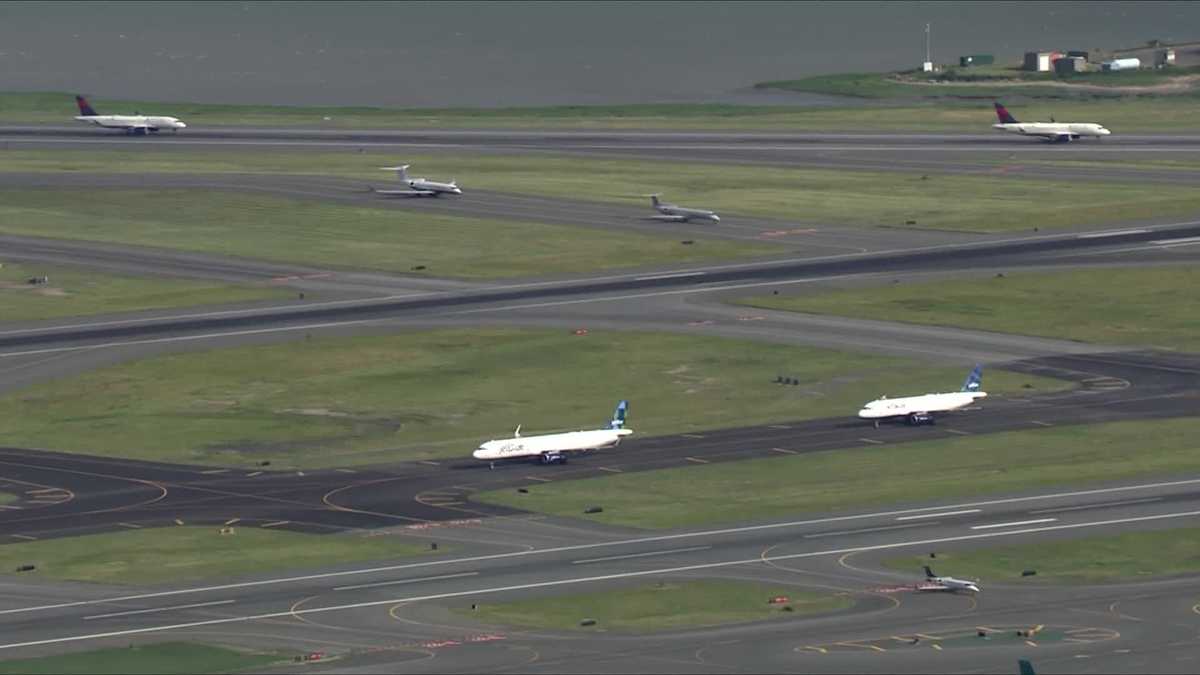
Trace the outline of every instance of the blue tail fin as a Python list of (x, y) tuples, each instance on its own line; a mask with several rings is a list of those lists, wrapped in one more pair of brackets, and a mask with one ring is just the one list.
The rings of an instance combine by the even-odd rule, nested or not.
[(1036, 675), (1036, 673), (1031, 662), (1025, 659), (1020, 659), (1018, 662), (1020, 675)]
[(971, 392), (980, 391), (982, 384), (982, 366), (977, 364), (969, 374), (964, 382), (960, 391), (967, 392)]
[(622, 399), (618, 404), (613, 414), (613, 417), (609, 423), (609, 429), (620, 429), (624, 427), (628, 409), (628, 401)]

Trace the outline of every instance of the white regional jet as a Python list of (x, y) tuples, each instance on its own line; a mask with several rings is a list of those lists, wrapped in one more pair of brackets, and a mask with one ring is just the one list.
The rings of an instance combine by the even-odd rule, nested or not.
[(982, 365), (976, 365), (964, 382), (960, 392), (936, 393), (890, 399), (885, 396), (867, 403), (858, 413), (858, 418), (874, 420), (876, 427), (881, 419), (903, 418), (911, 425), (934, 424), (933, 413), (955, 410), (967, 407), (977, 400), (987, 396), (987, 392), (981, 391), (982, 375)]
[(653, 218), (681, 222), (686, 222), (693, 219), (708, 220), (715, 222), (720, 222), (719, 216), (712, 211), (708, 210), (683, 207), (659, 201), (659, 194), (648, 195), (651, 199), (653, 208), (662, 214)]
[(186, 124), (175, 117), (163, 116), (148, 116), (139, 114), (131, 115), (99, 115), (83, 96), (76, 95), (76, 100), (80, 113), (74, 120), (90, 123), (105, 128), (123, 129), (128, 135), (145, 135), (149, 133), (156, 133), (161, 130), (168, 129), (175, 133), (180, 129), (186, 128)]
[(942, 591), (954, 593), (960, 591), (969, 591), (975, 593), (981, 592), (978, 582), (953, 578), (953, 577), (935, 575), (930, 566), (924, 566), (926, 577), (925, 582), (917, 585), (916, 589), (920, 591)]
[(429, 180), (421, 177), (413, 178), (408, 176), (407, 171), (410, 165), (405, 165), (394, 167), (381, 167), (382, 170), (396, 171), (399, 180), (408, 186), (408, 190), (377, 190), (372, 188), (373, 192), (386, 196), (435, 197), (445, 194), (463, 195), (462, 190), (458, 187), (453, 179), (448, 184)]
[(1050, 142), (1069, 142), (1085, 136), (1099, 138), (1110, 135), (1110, 131), (1101, 125), (1094, 123), (1059, 123), (1052, 120), (1048, 122), (1018, 122), (1005, 108), (1000, 102), (993, 103), (1000, 123), (992, 125), (994, 129), (1030, 136), (1038, 137)]
[(543, 464), (567, 463), (568, 453), (616, 446), (624, 436), (632, 434), (632, 430), (624, 428), (629, 403), (623, 399), (617, 406), (611, 419), (606, 428), (524, 437), (520, 435), (520, 425), (516, 430), (513, 438), (484, 442), (473, 454), (473, 458), (491, 462), (493, 469), (496, 461), (521, 458), (536, 458)]

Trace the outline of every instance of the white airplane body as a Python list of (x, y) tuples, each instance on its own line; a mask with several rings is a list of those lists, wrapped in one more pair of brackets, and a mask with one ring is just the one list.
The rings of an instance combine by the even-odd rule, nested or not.
[(858, 413), (858, 418), (874, 420), (877, 426), (880, 419), (899, 418), (907, 418), (911, 424), (932, 423), (932, 413), (958, 410), (969, 406), (979, 399), (986, 397), (987, 393), (981, 390), (981, 366), (977, 365), (968, 376), (959, 392), (933, 393), (916, 396), (893, 398), (884, 397), (868, 402)]
[(98, 115), (83, 96), (76, 96), (76, 101), (81, 114), (73, 119), (105, 128), (120, 129), (131, 135), (144, 135), (148, 133), (156, 133), (162, 130), (171, 130), (174, 134), (188, 126), (176, 117), (164, 116), (130, 115)]
[(977, 581), (964, 580), (946, 576), (936, 576), (929, 566), (925, 566), (926, 580), (915, 587), (920, 591), (937, 591), (953, 593), (963, 591), (975, 593), (982, 592)]
[(1085, 137), (1101, 138), (1110, 135), (1111, 131), (1099, 124), (1091, 123), (1028, 122), (1023, 124), (1017, 120), (997, 101), (995, 107), (999, 122), (993, 125), (993, 129), (1041, 138), (1050, 142), (1068, 142)]
[(408, 186), (408, 190), (379, 190), (372, 188), (375, 193), (386, 196), (435, 197), (445, 194), (463, 195), (462, 191), (453, 180), (447, 183), (432, 181), (425, 178), (413, 178), (408, 176), (407, 171), (410, 165), (403, 165), (394, 167), (381, 167), (382, 170), (396, 171), (399, 181)]
[(650, 195), (653, 207), (660, 215), (654, 217), (658, 219), (679, 222), (686, 222), (690, 220), (709, 220), (713, 222), (721, 222), (719, 217), (714, 211), (684, 207), (659, 201), (659, 194)]
[(525, 458), (539, 458), (542, 464), (566, 463), (567, 453), (588, 451), (617, 446), (622, 438), (632, 434), (632, 430), (623, 427), (629, 404), (623, 400), (619, 403), (607, 428), (567, 432), (534, 436), (521, 436), (519, 425), (512, 438), (487, 441), (472, 453), (475, 459), (493, 462), (503, 460)]

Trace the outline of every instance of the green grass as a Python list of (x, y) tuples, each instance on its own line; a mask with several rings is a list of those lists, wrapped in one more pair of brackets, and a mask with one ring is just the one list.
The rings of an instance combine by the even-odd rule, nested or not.
[[(244, 464), (270, 459), (274, 467), (346, 465), (434, 457), (466, 457), (481, 441), (507, 436), (518, 423), (530, 434), (600, 424), (608, 418), (618, 398), (631, 399), (631, 427), (644, 436), (854, 413), (862, 402), (886, 392), (957, 388), (963, 370), (890, 357), (679, 334), (594, 331), (580, 338), (565, 330), (482, 329), (417, 332), (392, 336), (317, 340), (155, 357), (25, 389), (0, 399), (0, 436), (6, 444), (136, 458), (215, 464)], [(988, 373), (989, 392), (1044, 391), (1068, 386), (1064, 382), (1002, 372)], [(780, 372), (799, 378), (804, 386), (780, 386), (771, 382)]]
[[(205, 579), (227, 579), (235, 576), (344, 563), (418, 556), (429, 552), (428, 547), (387, 536), (339, 535), (317, 535), (261, 528), (254, 524), (233, 525), (234, 533), (221, 535), (217, 526), (177, 526), (7, 544), (0, 546), (0, 578), (6, 578), (11, 582), (31, 576), (100, 583), (137, 585), (175, 583)], [(15, 573), (15, 567), (28, 564), (37, 565), (36, 572)], [(231, 508), (228, 518), (238, 517), (236, 510)]]
[(1185, 85), (1177, 91), (1156, 92), (1121, 88), (1140, 88), (1171, 84), (1174, 78), (1196, 74), (1197, 68), (1179, 68), (1108, 73), (1088, 72), (1059, 76), (1053, 73), (1033, 72), (1006, 66), (950, 67), (936, 73), (913, 71), (881, 73), (842, 73), (757, 83), (754, 88), (791, 91), (872, 99), (926, 100), (1001, 98), (1015, 96), (1034, 99), (1068, 100), (1087, 105), (1099, 102), (1151, 107), (1156, 103), (1197, 105), (1195, 84)]
[[(36, 320), (61, 317), (261, 300), (284, 297), (291, 294), (281, 289), (259, 286), (226, 284), (214, 282), (119, 275), (37, 263), (4, 263), (0, 268), (0, 315), (5, 321)], [(45, 285), (29, 285), (26, 280), (35, 276), (47, 276), (50, 282)]]
[[(598, 631), (649, 632), (765, 620), (837, 611), (853, 606), (853, 599), (843, 594), (804, 592), (791, 587), (739, 581), (706, 580), (682, 582), (662, 582), (639, 587), (546, 597), (495, 604), (480, 604), (476, 611), (457, 609), (458, 614), (488, 623), (539, 629)], [(786, 611), (767, 601), (776, 596), (788, 596), (792, 610)], [(595, 626), (580, 626), (581, 619), (594, 619)]]
[[(1061, 485), (1078, 485), (1148, 475), (1167, 475), (1200, 470), (1200, 419), (1186, 419), (1050, 428), (874, 447), (864, 447), (766, 459), (661, 470), (535, 485), (524, 495), (511, 489), (475, 494), (477, 500), (563, 516), (583, 518), (609, 524), (647, 528), (667, 528), (839, 512), (877, 506), (955, 499), (959, 500)], [(583, 515), (585, 507), (602, 505), (603, 513)]]
[(262, 667), (280, 660), (279, 654), (241, 652), (215, 646), (184, 642), (168, 642), (141, 646), (120, 647), (26, 659), (0, 661), (0, 674), (27, 675), (187, 675), (213, 673), (227, 673)]
[(6, 504), (11, 503), (19, 499), (18, 495), (12, 493), (0, 491), (0, 504)]
[(1200, 307), (1193, 301), (1195, 288), (1200, 284), (1200, 267), (1189, 265), (1136, 268), (1110, 268), (1057, 272), (1005, 272), (1004, 277), (969, 280), (919, 282), (791, 296), (762, 296), (742, 299), (739, 303), (764, 308), (957, 327), (1060, 338), (1103, 344), (1139, 345), (1200, 351)]
[[(927, 178), (907, 172), (836, 170), (724, 165), (648, 160), (539, 156), (405, 155), (423, 176), (457, 177), (467, 190), (480, 189), (641, 206), (651, 215), (647, 200), (635, 196), (653, 187), (673, 201), (729, 213), (781, 218), (829, 227), (852, 225), (926, 228), (989, 232), (1028, 230), (1190, 216), (1200, 211), (1200, 193), (1185, 185), (1070, 181), (930, 173)], [(409, 261), (395, 241), (411, 239), (419, 253), (425, 244), (441, 255), (471, 255), (488, 243), (517, 250), (506, 265), (553, 266), (560, 260), (571, 270), (582, 264), (579, 258), (562, 257), (564, 249), (584, 258), (605, 260), (608, 250), (621, 250), (620, 260), (702, 257), (714, 246), (725, 255), (762, 253), (764, 247), (738, 248), (729, 243), (702, 241), (689, 248), (675, 241), (590, 229), (436, 216), (399, 209), (375, 209), (232, 194), (215, 201), (203, 191), (23, 190), (0, 192), (0, 231), (28, 232), (43, 227), (41, 220), (51, 218), (56, 230), (75, 236), (110, 237), (139, 228), (139, 218), (172, 218), (142, 235), (148, 239), (162, 227), (185, 242), (197, 240), (209, 248), (222, 248), (209, 232), (230, 230), (234, 243), (268, 233), (272, 239), (254, 241), (265, 250), (285, 247), (269, 244), (279, 237), (299, 251), (337, 245), (336, 254)], [(375, 167), (387, 160), (350, 153), (255, 152), (251, 153), (166, 152), (155, 150), (59, 151), (7, 151), (5, 166), (10, 171), (88, 172), (97, 171), (208, 173), (235, 172), (333, 175), (361, 180), (363, 184), (386, 185), (392, 178)], [(80, 220), (80, 209), (96, 208), (92, 221)], [(237, 231), (212, 218), (229, 218), (241, 226)], [(177, 202), (194, 208), (172, 209)], [(121, 225), (126, 213), (134, 220)]]
[[(1200, 529), (1193, 527), (1112, 535), (1011, 546), (982, 548), (968, 551), (938, 552), (936, 572), (945, 575), (979, 577), (983, 583), (1125, 583), (1166, 576), (1193, 575), (1200, 572), (1200, 549), (1197, 545)], [(902, 556), (882, 561), (887, 568), (910, 571), (928, 563), (928, 558), (921, 556)], [(1036, 569), (1036, 576), (1022, 577), (1022, 571)]]
[[(724, 104), (665, 104), (507, 108), (397, 109), (359, 107), (336, 108), (168, 103), (95, 99), (93, 103), (105, 111), (139, 111), (175, 115), (193, 126), (220, 125), (351, 128), (383, 128), (620, 129), (808, 131), (932, 131), (984, 132), (994, 119), (989, 103), (934, 100), (895, 106), (847, 106), (825, 107), (728, 105)], [(1077, 96), (1069, 100), (1055, 99), (1052, 104), (1058, 118), (1095, 119), (1117, 132), (1190, 131), (1200, 127), (1197, 117), (1198, 102), (1192, 97), (1127, 97), (1116, 99)], [(0, 124), (79, 124), (70, 119), (77, 113), (72, 94), (63, 93), (0, 93)], [(882, 74), (850, 74), (771, 84), (833, 94), (915, 97), (913, 85), (887, 84)], [(1018, 92), (1028, 98), (1029, 86)]]
[(424, 264), (421, 274), (481, 279), (605, 270), (656, 264), (682, 264), (773, 253), (780, 249), (771, 246), (698, 238), (693, 245), (681, 245), (679, 239), (595, 228), (449, 216), (397, 209), (351, 206), (236, 192), (171, 189), (160, 190), (0, 189), (0, 232), (173, 248), (184, 250), (300, 263), (379, 269), (404, 273)]

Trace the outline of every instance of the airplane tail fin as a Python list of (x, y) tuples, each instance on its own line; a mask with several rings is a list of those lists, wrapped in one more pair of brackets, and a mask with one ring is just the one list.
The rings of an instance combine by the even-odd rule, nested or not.
[(1020, 659), (1018, 662), (1020, 675), (1037, 675), (1030, 661), (1026, 659)]
[(399, 180), (403, 182), (408, 180), (407, 169), (411, 166), (405, 163), (405, 165), (386, 167), (380, 167), (381, 170), (395, 171)]
[(609, 423), (609, 429), (620, 429), (624, 427), (628, 410), (628, 400), (621, 400), (614, 411), (613, 416)]
[(977, 364), (968, 375), (962, 386), (961, 391), (966, 392), (975, 392), (980, 390), (982, 385), (982, 365)]
[(924, 571), (927, 579), (931, 579), (936, 577), (930, 566), (926, 565), (927, 566), (923, 566)]
[(77, 95), (75, 98), (81, 116), (97, 116), (98, 114), (83, 96)]
[(1001, 124), (1015, 124), (1019, 122), (1006, 110), (1006, 108), (998, 101), (994, 103), (995, 110)]
[(651, 200), (654, 207), (658, 207), (661, 203), (659, 199), (659, 194), (651, 194), (649, 196)]

